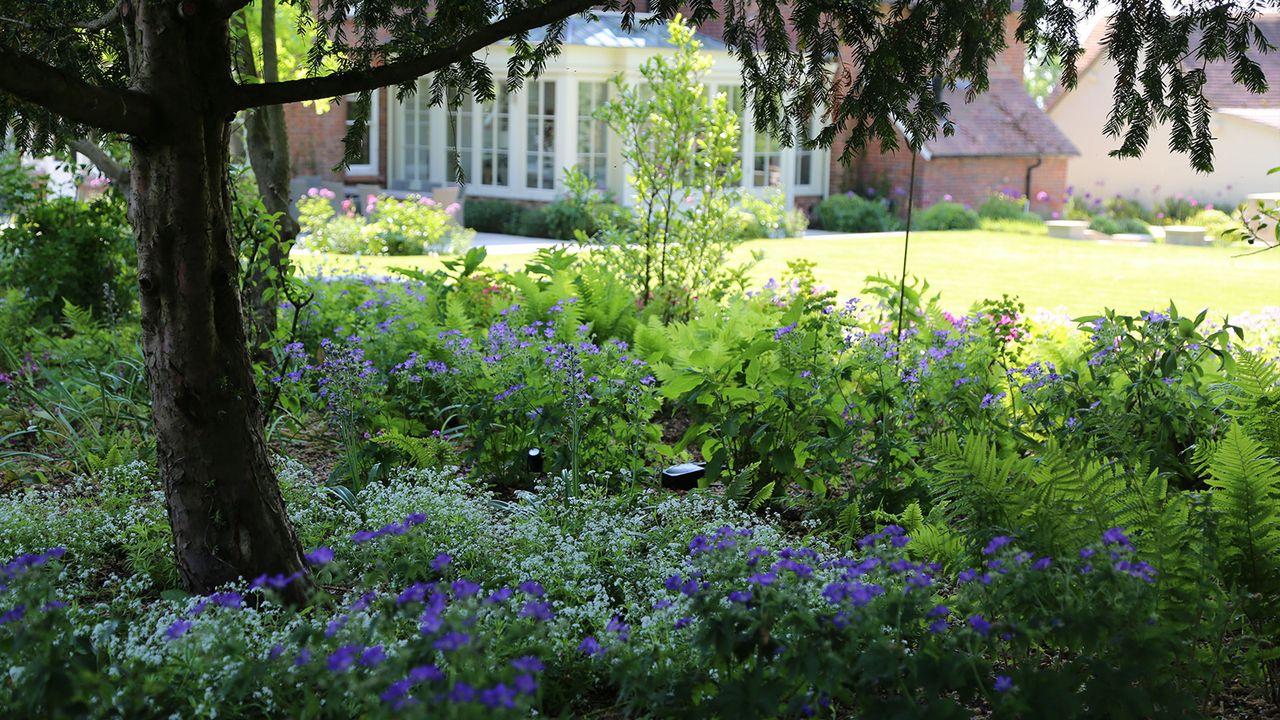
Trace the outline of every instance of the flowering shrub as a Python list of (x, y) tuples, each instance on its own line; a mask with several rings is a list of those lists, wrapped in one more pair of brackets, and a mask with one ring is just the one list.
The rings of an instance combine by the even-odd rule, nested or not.
[(968, 230), (977, 229), (980, 225), (980, 218), (978, 214), (958, 203), (944, 201), (936, 203), (919, 214), (915, 221), (917, 229), (929, 231), (952, 230)]
[[(1001, 716), (1090, 717), (1098, 706), (1123, 716), (1174, 716), (1189, 711), (1189, 687), (1166, 673), (1175, 662), (1178, 645), (1174, 629), (1162, 623), (1155, 609), (1152, 568), (1137, 560), (1122, 528), (1113, 528), (1076, 558), (1039, 558), (1018, 550), (1010, 538), (997, 536), (983, 550), (983, 565), (949, 578), (938, 566), (908, 560), (901, 549), (909, 543), (901, 527), (891, 525), (859, 542), (861, 555), (824, 556), (809, 547), (768, 548), (753, 542), (751, 530), (728, 527), (692, 539), (687, 568), (667, 579), (668, 598), (658, 601), (667, 620), (699, 659), (692, 672), (673, 676), (654, 676), (666, 650), (630, 646), (626, 619), (616, 617), (603, 634), (586, 638), (579, 649), (608, 665), (630, 706), (666, 717), (730, 717), (810, 716), (846, 712), (868, 717), (887, 716), (907, 709), (921, 717), (963, 716), (982, 706)], [(1135, 687), (1133, 677), (1162, 676)]]
[(442, 207), (430, 198), (412, 195), (404, 199), (368, 195), (362, 208), (358, 208), (351, 199), (342, 200), (340, 214), (334, 207), (335, 194), (326, 188), (311, 188), (298, 202), (300, 228), (305, 235), (304, 244), (312, 250), (345, 253), (365, 253), (375, 255), (404, 255), (428, 253), (462, 252), (470, 243), (474, 233), (461, 227), (455, 218), (461, 206), (455, 203)]
[(422, 386), (436, 396), (448, 399), (469, 447), (469, 457), (486, 473), (500, 480), (519, 467), (528, 449), (539, 448), (550, 456), (553, 469), (571, 470), (576, 481), (583, 467), (631, 468), (634, 472), (644, 466), (648, 449), (655, 438), (649, 420), (657, 408), (655, 383), (645, 361), (635, 356), (624, 341), (592, 342), (589, 325), (575, 322), (577, 298), (568, 296), (548, 309), (542, 318), (521, 324), (520, 317), (530, 317), (517, 305), (502, 311), (502, 319), (490, 326), (482, 339), (475, 340), (456, 330), (440, 334), (445, 350), (442, 360), (428, 360), (415, 352), (393, 370), (402, 386)]

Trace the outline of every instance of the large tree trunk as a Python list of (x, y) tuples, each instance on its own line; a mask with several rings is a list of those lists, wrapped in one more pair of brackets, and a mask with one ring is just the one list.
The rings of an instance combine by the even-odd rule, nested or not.
[[(135, 85), (160, 100), (167, 131), (162, 137), (134, 142), (130, 216), (137, 235), (143, 339), (157, 438), (157, 465), (164, 485), (180, 571), (188, 590), (205, 593), (222, 584), (265, 573), (292, 573), (305, 569), (298, 540), (289, 522), (265, 444), (261, 409), (248, 356), (238, 284), (238, 259), (231, 234), (228, 180), (228, 119), (217, 113), (211, 93), (227, 85), (229, 62), (226, 23), (186, 22), (174, 7), (192, 7), (195, 3), (137, 3), (133, 22), (138, 52), (146, 61), (136, 64)], [(303, 597), (309, 583), (305, 578), (291, 587), (291, 600)]]

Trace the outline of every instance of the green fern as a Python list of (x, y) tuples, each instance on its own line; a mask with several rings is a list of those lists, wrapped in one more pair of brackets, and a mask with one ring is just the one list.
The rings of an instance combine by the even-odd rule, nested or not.
[(74, 336), (78, 335), (91, 336), (103, 331), (103, 325), (93, 317), (91, 310), (79, 307), (64, 297), (63, 302), (63, 323), (70, 330), (70, 334)]
[(1256, 592), (1272, 587), (1280, 570), (1280, 464), (1268, 455), (1263, 445), (1248, 434), (1240, 424), (1231, 424), (1208, 466), (1209, 474), (1205, 481), (1213, 490), (1211, 505), (1221, 513), (1222, 536), (1228, 542), (1226, 567), (1233, 575), (1232, 580)]
[(1247, 432), (1265, 444), (1272, 454), (1280, 454), (1280, 368), (1259, 354), (1242, 350), (1237, 356), (1235, 365), (1228, 382), (1214, 386), (1226, 414), (1242, 425)]
[(398, 456), (402, 462), (413, 468), (424, 469), (434, 469), (457, 464), (456, 450), (448, 442), (438, 438), (423, 438), (408, 436), (394, 429), (383, 434), (372, 437), (372, 442)]
[(928, 444), (934, 475), (935, 499), (947, 504), (949, 512), (947, 519), (953, 526), (975, 541), (999, 531), (1007, 531), (1019, 525), (1018, 519), (1024, 515), (1031, 498), (1025, 490), (1025, 462), (1013, 456), (1001, 457), (995, 445), (980, 436), (969, 436), (963, 443), (953, 434), (948, 433), (931, 439)]

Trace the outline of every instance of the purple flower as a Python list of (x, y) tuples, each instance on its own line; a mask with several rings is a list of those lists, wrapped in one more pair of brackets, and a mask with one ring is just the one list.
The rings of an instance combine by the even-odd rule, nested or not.
[(526, 695), (531, 695), (535, 693), (538, 687), (538, 682), (532, 675), (526, 674), (521, 674), (513, 677), (513, 684), (517, 692)]
[(621, 642), (626, 642), (629, 638), (630, 627), (621, 620), (620, 616), (615, 614), (606, 625), (606, 631), (615, 633)]
[[(180, 619), (172, 623), (168, 628), (165, 633), (167, 640), (172, 641), (182, 637), (192, 628), (193, 624), (190, 620)], [(9, 613), (21, 610), (25, 610), (24, 606), (19, 606)]]
[(983, 637), (987, 637), (992, 629), (992, 624), (979, 614), (975, 614), (968, 618), (968, 624), (973, 630)]
[(749, 604), (753, 597), (751, 590), (741, 590), (739, 591), (733, 591), (729, 593), (728, 598), (731, 602), (743, 604)]
[(943, 605), (937, 605), (926, 613), (926, 617), (931, 618), (944, 618), (950, 615), (950, 609)]
[(439, 681), (444, 679), (444, 674), (433, 664), (429, 664), (414, 667), (410, 671), (408, 677), (414, 684)]
[(305, 555), (305, 559), (313, 565), (321, 566), (333, 561), (335, 556), (334, 552), (331, 548), (325, 547), (319, 547), (309, 552)]
[(677, 619), (673, 625), (675, 630), (680, 630), (684, 628), (689, 626), (693, 621), (692, 617), (685, 616)]
[(534, 656), (524, 656), (511, 661), (511, 666), (518, 671), (526, 673), (538, 673), (543, 671), (545, 667), (542, 661), (538, 658)]
[(1091, 557), (1095, 554), (1095, 549), (1086, 547), (1080, 550), (1079, 555), (1082, 559), (1087, 559)]
[(537, 621), (549, 621), (553, 616), (550, 603), (539, 601), (531, 600), (526, 602), (518, 614), (518, 617), (525, 618), (531, 618)]
[(502, 682), (491, 688), (484, 690), (480, 693), (480, 700), (482, 704), (491, 709), (504, 708), (513, 709), (515, 706), (516, 691)]
[(518, 584), (518, 589), (525, 594), (535, 597), (542, 597), (545, 593), (543, 586), (537, 582), (532, 580), (528, 580)]
[(948, 622), (944, 619), (939, 619), (932, 622), (928, 627), (929, 632), (936, 634), (940, 634), (946, 631), (949, 627)]
[(453, 558), (448, 553), (440, 553), (431, 561), (431, 568), (438, 572), (442, 571), (452, 563)]
[(485, 598), (484, 603), (489, 605), (498, 604), (504, 602), (512, 597), (515, 591), (508, 587), (502, 587)]
[(1104, 532), (1102, 538), (1104, 545), (1118, 545), (1124, 548), (1132, 549), (1132, 545), (1129, 539), (1126, 535), (1123, 527), (1112, 527)]
[(458, 632), (448, 632), (433, 643), (433, 647), (438, 650), (446, 652), (460, 649), (470, 643), (471, 639), (469, 634)]
[(1032, 565), (1032, 570), (1045, 570), (1049, 568), (1052, 562), (1052, 559), (1048, 557), (1044, 557), (1037, 560)]
[(377, 665), (386, 660), (386, 655), (382, 645), (377, 645), (366, 648), (361, 654), (358, 661), (361, 666), (370, 667)]
[(475, 583), (465, 579), (460, 579), (452, 583), (451, 588), (455, 598), (465, 598), (474, 595), (480, 591), (481, 586)]
[(995, 677), (994, 686), (994, 690), (999, 693), (1003, 693), (1009, 691), (1013, 686), (1010, 676), (1004, 675), (999, 675)]
[(993, 555), (1001, 548), (1008, 545), (1013, 542), (1012, 538), (1007, 536), (996, 536), (983, 548), (982, 553), (984, 555)]
[(361, 655), (365, 649), (363, 646), (356, 644), (349, 644), (341, 647), (332, 653), (327, 660), (327, 668), (331, 673), (344, 672), (350, 669)]
[(589, 656), (594, 656), (603, 652), (603, 648), (594, 636), (588, 636), (578, 645), (578, 650)]
[(797, 327), (797, 323), (793, 323), (776, 329), (774, 335), (774, 340), (779, 340), (794, 331)]

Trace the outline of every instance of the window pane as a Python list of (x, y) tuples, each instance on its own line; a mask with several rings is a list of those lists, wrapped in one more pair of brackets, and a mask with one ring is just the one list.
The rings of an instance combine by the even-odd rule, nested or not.
[(608, 84), (604, 82), (579, 82), (577, 142), (577, 165), (580, 171), (594, 181), (597, 187), (603, 188), (607, 187), (608, 145), (608, 128), (606, 123), (593, 117), (594, 112), (607, 101), (608, 91)]

